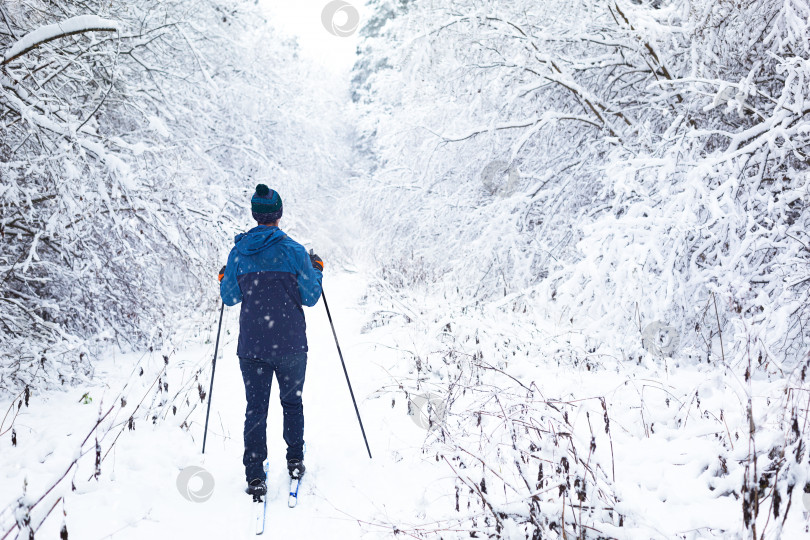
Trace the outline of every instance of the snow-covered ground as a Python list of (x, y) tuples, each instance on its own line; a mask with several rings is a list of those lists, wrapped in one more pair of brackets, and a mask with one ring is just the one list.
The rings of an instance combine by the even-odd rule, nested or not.
[[(16, 498), (28, 482), (26, 502), (33, 503), (64, 473), (103, 409), (116, 408), (102, 423), (101, 433), (114, 426), (100, 442), (102, 457), (120, 432), (111, 454), (102, 462), (98, 479), (94, 479), (94, 436), (84, 447), (89, 453), (31, 513), (35, 525), (60, 496), (64, 496), (37, 537), (56, 538), (64, 520), (71, 538), (89, 539), (198, 538), (244, 538), (252, 536), (251, 505), (243, 490), (242, 427), (245, 404), (244, 391), (235, 353), (239, 310), (227, 310), (215, 380), (206, 455), (200, 454), (205, 408), (197, 405), (188, 420), (190, 430), (179, 429), (181, 414), (154, 423), (135, 412), (135, 430), (126, 429), (128, 415), (144, 394), (146, 407), (155, 393), (146, 391), (165, 364), (157, 352), (109, 356), (97, 370), (101, 385), (45, 395), (32, 395), (13, 422), (18, 446), (12, 447), (10, 434), (2, 436), (0, 480), (0, 537), (11, 527)], [(403, 402), (392, 410), (390, 401), (374, 399), (375, 391), (387, 381), (386, 369), (400, 362), (396, 351), (380, 346), (359, 332), (366, 318), (356, 302), (366, 286), (357, 275), (326, 276), (325, 288), (374, 457), (367, 456), (323, 304), (307, 310), (310, 350), (304, 395), (308, 470), (297, 509), (288, 509), (284, 445), (281, 435), (281, 409), (274, 392), (268, 420), (269, 470), (268, 537), (329, 538), (389, 537), (387, 522), (412, 521), (411, 513), (450, 493), (446, 471), (437, 475), (436, 468), (420, 451), (426, 433), (406, 416)], [(202, 336), (208, 344), (195, 344), (191, 336), (187, 347), (170, 356), (167, 375), (160, 379), (170, 385), (165, 395), (175, 395), (174, 385), (191, 379), (198, 366), (204, 369), (200, 381), (207, 392), (214, 335)], [(182, 497), (176, 482), (181, 469), (199, 465), (214, 477), (213, 495), (206, 502), (191, 502)], [(195, 382), (186, 394), (199, 403)], [(191, 491), (202, 488), (202, 479), (192, 480)], [(86, 391), (93, 401), (85, 404), (81, 398)], [(120, 409), (122, 395), (127, 407)]]
[[(757, 445), (768, 446), (767, 438), (781, 437), (782, 427), (773, 423), (781, 383), (762, 377), (748, 385), (722, 366), (614, 358), (587, 350), (587, 341), (575, 325), (542, 317), (505, 317), (501, 304), (466, 315), (434, 297), (399, 298), (368, 295), (368, 281), (359, 273), (326, 274), (325, 288), (374, 457), (367, 457), (323, 305), (307, 310), (310, 351), (305, 391), (307, 472), (298, 508), (288, 510), (280, 405), (271, 397), (268, 432), (270, 462), (267, 536), (274, 537), (357, 539), (396, 537), (395, 531), (432, 536), (455, 531), (468, 536), (476, 519), (485, 519), (480, 496), (464, 488), (488, 483), (488, 502), (506, 514), (517, 512), (528, 499), (511, 468), (519, 453), (509, 448), (509, 424), (536, 425), (538, 434), (526, 433), (523, 438), (537, 443), (524, 467), (534, 482), (538, 463), (547, 465), (534, 493), (545, 519), (557, 519), (566, 503), (557, 487), (568, 475), (555, 466), (564, 462), (572, 477), (584, 474), (588, 499), (604, 503), (604, 508), (585, 508), (578, 520), (616, 538), (710, 538), (739, 531), (742, 512), (740, 492), (749, 447), (744, 402), (749, 391), (758, 428)], [(37, 537), (56, 537), (64, 522), (72, 539), (252, 538), (251, 507), (244, 490), (241, 429), (246, 401), (235, 354), (238, 309), (227, 310), (215, 382), (206, 455), (200, 453), (204, 406), (199, 399), (198, 382), (207, 392), (216, 321), (212, 315), (207, 335), (188, 336), (182, 349), (170, 353), (168, 366), (158, 352), (108, 356), (96, 375), (103, 385), (29, 397), (14, 419), (15, 448), (7, 431), (1, 438), (0, 494), (2, 534), (13, 525), (15, 502), (27, 481), (27, 506), (45, 497), (30, 513), (34, 525), (55, 505)], [(446, 434), (417, 426), (408, 415), (408, 396), (428, 392), (449, 404)], [(182, 469), (200, 466), (215, 480), (212, 496), (202, 503), (183, 498), (176, 482)], [(799, 492), (783, 532), (785, 538), (798, 538), (808, 533)], [(452, 353), (472, 357), (467, 373), (488, 372), (478, 385), (464, 385), (459, 362), (440, 362)], [(98, 432), (102, 461), (95, 479), (95, 432), (83, 446), (81, 441), (112, 405)], [(87, 453), (52, 491), (45, 493), (61, 477), (82, 446)], [(510, 523), (509, 538), (524, 538), (524, 529)], [(188, 485), (192, 493), (204, 488), (199, 476)], [(605, 430), (603, 400), (607, 407), (610, 429)], [(5, 431), (18, 406), (12, 404)], [(134, 430), (127, 429), (129, 415), (134, 415)], [(576, 451), (589, 454), (579, 464)], [(483, 415), (477, 426), (468, 420)], [(159, 393), (156, 384), (169, 384)]]

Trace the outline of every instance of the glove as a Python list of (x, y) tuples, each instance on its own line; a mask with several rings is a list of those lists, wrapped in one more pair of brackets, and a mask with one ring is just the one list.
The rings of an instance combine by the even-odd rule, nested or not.
[(226, 266), (223, 266), (219, 272), (218, 277), (219, 282), (221, 282), (223, 280), (225, 271), (226, 271)]
[(316, 254), (311, 249), (309, 254), (312, 266), (317, 269), (323, 271), (324, 267), (323, 260)]

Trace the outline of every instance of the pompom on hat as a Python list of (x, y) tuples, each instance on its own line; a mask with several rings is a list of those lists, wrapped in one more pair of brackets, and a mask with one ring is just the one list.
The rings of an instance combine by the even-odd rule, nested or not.
[(274, 223), (282, 217), (283, 211), (283, 205), (280, 195), (263, 184), (256, 185), (256, 190), (251, 200), (251, 207), (253, 218), (260, 224), (265, 224)]

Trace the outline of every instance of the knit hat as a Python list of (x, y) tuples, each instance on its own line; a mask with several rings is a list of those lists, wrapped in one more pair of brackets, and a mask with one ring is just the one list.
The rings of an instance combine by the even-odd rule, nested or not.
[(258, 184), (251, 200), (251, 206), (253, 218), (260, 224), (266, 224), (273, 223), (282, 217), (283, 209), (282, 201), (280, 196), (276, 191), (269, 189), (265, 184)]

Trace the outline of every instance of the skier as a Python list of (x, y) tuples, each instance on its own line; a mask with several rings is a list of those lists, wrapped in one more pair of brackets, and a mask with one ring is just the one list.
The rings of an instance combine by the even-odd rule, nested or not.
[(220, 272), (220, 293), (224, 304), (231, 306), (241, 302), (240, 325), (237, 353), (243, 378), (247, 403), (244, 428), (244, 462), (248, 494), (263, 496), (267, 491), (263, 463), (267, 456), (266, 424), (272, 377), (276, 374), (283, 411), (283, 434), (287, 447), (286, 458), (290, 477), (295, 480), (304, 474), (304, 422), (302, 394), (307, 358), (306, 324), (302, 305), (314, 306), (321, 295), (323, 260), (313, 253), (308, 255), (304, 247), (287, 236), (278, 226), (283, 212), (282, 201), (278, 193), (259, 183), (251, 200), (252, 214), (258, 225), (247, 232), (237, 235), (226, 265)]

